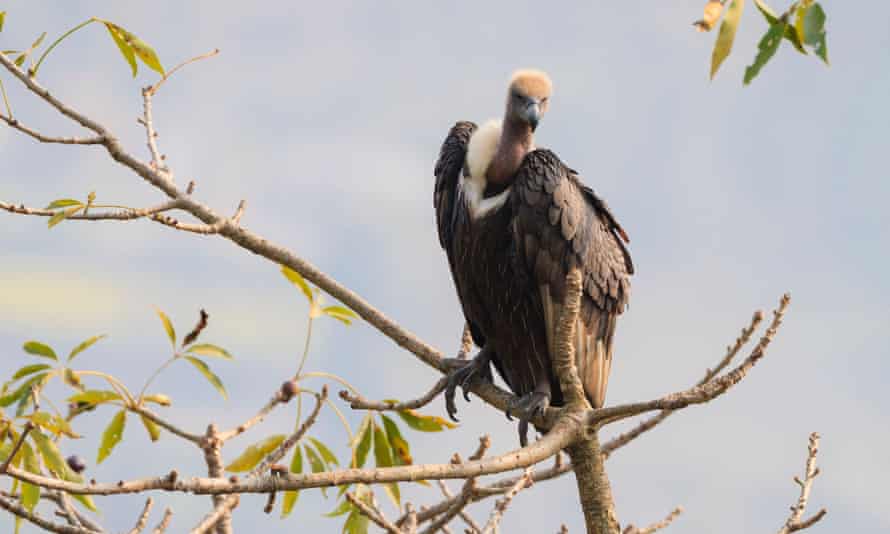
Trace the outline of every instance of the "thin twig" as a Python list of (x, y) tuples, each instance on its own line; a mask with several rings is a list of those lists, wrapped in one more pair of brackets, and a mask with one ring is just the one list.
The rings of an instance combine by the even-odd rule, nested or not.
[(482, 531), (482, 534), (490, 534), (496, 531), (503, 516), (513, 499), (522, 489), (529, 487), (532, 483), (531, 472), (533, 472), (529, 466), (517, 482), (505, 495), (503, 499), (498, 500), (488, 522)]
[[(465, 509), (461, 509), (458, 513), (458, 515), (466, 524), (469, 530), (474, 534), (480, 533), (482, 529), (471, 516), (467, 513)], [(438, 480), (437, 482), (444, 496), (448, 499), (454, 498), (453, 492), (448, 487), (444, 480)]]
[(25, 423), (22, 431), (18, 439), (13, 446), (7, 458), (0, 467), (0, 474), (7, 473), (11, 463), (22, 446), (31, 430), (34, 428), (34, 424), (30, 420)]
[(164, 515), (161, 521), (155, 528), (153, 531), (153, 534), (164, 534), (170, 523), (173, 514), (172, 510), (168, 507), (165, 511)]
[[(82, 213), (70, 215), (65, 220), (117, 220), (124, 221), (145, 218), (152, 218), (160, 213), (180, 208), (179, 202), (174, 201), (170, 201), (153, 207), (125, 209), (115, 211)], [(52, 209), (48, 209), (30, 208), (20, 204), (18, 205), (0, 201), (0, 209), (7, 211), (11, 213), (36, 216), (51, 217), (57, 214), (60, 210)]]
[(78, 527), (62, 524), (52, 522), (41, 517), (35, 513), (30, 512), (20, 505), (11, 501), (4, 497), (0, 497), (0, 507), (13, 514), (24, 519), (46, 531), (61, 534), (94, 534), (94, 532), (85, 528)]
[(136, 524), (129, 532), (129, 534), (139, 534), (145, 529), (148, 519), (151, 510), (153, 505), (153, 500), (149, 497), (146, 501), (142, 512), (137, 520)]
[(820, 475), (820, 470), (816, 465), (820, 435), (814, 432), (809, 437), (808, 454), (805, 466), (805, 477), (802, 482), (799, 477), (794, 476), (794, 480), (800, 487), (800, 493), (797, 504), (791, 507), (791, 514), (777, 534), (786, 534), (806, 529), (822, 519), (826, 515), (827, 511), (824, 507), (807, 519), (802, 519), (808, 503), (811, 489), (816, 476)]
[(258, 412), (258, 413), (243, 423), (234, 428), (219, 433), (218, 439), (223, 443), (247, 431), (247, 430), (263, 421), (268, 414), (278, 405), (285, 402), (278, 391), (276, 393)]
[(658, 522), (641, 529), (638, 528), (632, 525), (629, 525), (624, 529), (623, 534), (651, 534), (668, 526), (683, 512), (683, 508), (678, 506), (665, 517), (665, 518)]
[(399, 411), (409, 409), (416, 409), (427, 405), (439, 395), (446, 388), (448, 377), (443, 377), (436, 382), (430, 390), (418, 398), (403, 402), (385, 401), (381, 401), (377, 402), (369, 400), (358, 394), (352, 394), (346, 390), (340, 391), (339, 396), (345, 401), (350, 403), (350, 407), (354, 409), (360, 409), (382, 411)]
[(403, 534), (399, 528), (387, 520), (383, 515), (356, 496), (352, 492), (347, 492), (345, 495), (346, 499), (351, 503), (364, 515), (373, 522), (390, 534)]
[[(434, 534), (444, 527), (472, 501), (477, 487), (477, 478), (471, 476), (466, 479), (463, 485), (460, 493), (453, 503), (422, 532), (425, 534)], [(470, 462), (481, 460), (491, 445), (491, 441), (488, 435), (480, 437), (479, 444), (476, 450), (469, 458)], [(459, 455), (455, 454), (451, 464), (459, 465), (463, 463)], [(398, 520), (396, 524), (403, 524), (411, 519), (407, 513), (403, 517)], [(415, 514), (414, 520), (419, 522), (419, 517)]]
[(210, 531), (229, 515), (233, 509), (237, 507), (240, 501), (240, 496), (236, 494), (223, 498), (212, 512), (203, 518), (201, 522), (189, 532), (192, 534), (204, 534)]
[(214, 50), (205, 54), (194, 57), (182, 62), (166, 72), (164, 74), (160, 80), (152, 86), (147, 89), (152, 95), (157, 92), (162, 84), (168, 80), (171, 76), (184, 67), (192, 63), (213, 57), (219, 54), (220, 50), (215, 48)]
[(13, 128), (20, 131), (42, 143), (77, 145), (96, 145), (101, 144), (105, 141), (101, 136), (87, 137), (80, 138), (76, 137), (58, 137), (48, 136), (41, 133), (20, 123), (17, 119), (0, 114), (0, 119)]

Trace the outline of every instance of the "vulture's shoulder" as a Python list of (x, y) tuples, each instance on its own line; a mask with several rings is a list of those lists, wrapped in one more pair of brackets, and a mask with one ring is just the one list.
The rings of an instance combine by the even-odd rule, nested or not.
[(450, 249), (450, 242), (453, 231), (455, 203), (457, 194), (457, 187), (463, 168), (470, 138), (477, 127), (475, 123), (467, 121), (459, 121), (451, 128), (442, 145), (434, 170), (435, 181), (434, 198), (434, 206), (436, 213), (438, 233), (441, 246), (447, 250)]
[(550, 150), (538, 149), (528, 154), (519, 168), (510, 199), (514, 215), (514, 238), (527, 266), (540, 284), (548, 284), (560, 300), (564, 292), (565, 278), (571, 268), (578, 266), (582, 272), (585, 292), (601, 310), (620, 313), (626, 305), (630, 291), (629, 276), (634, 272), (631, 257), (625, 245), (626, 235), (605, 202), (589, 187), (582, 183), (577, 173), (566, 165)]

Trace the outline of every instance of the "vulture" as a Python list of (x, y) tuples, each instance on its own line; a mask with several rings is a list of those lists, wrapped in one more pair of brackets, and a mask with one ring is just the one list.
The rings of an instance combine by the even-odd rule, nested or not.
[(481, 349), (472, 360), (451, 360), (454, 369), (449, 376), (445, 396), (447, 413), (455, 419), (454, 393), (458, 385), (466, 391), (471, 380), (493, 380), (490, 363), (518, 398), (508, 407), (507, 416), (518, 416), (520, 444), (527, 445), (528, 421), (549, 406), (563, 405), (563, 396), (551, 365), (557, 325), (566, 294), (566, 276), (576, 266), (582, 274), (581, 305), (574, 342), (576, 365), (587, 398), (593, 407), (602, 407), (613, 355), (613, 341), (617, 318), (627, 306), (634, 269), (627, 247), (628, 237), (604, 201), (550, 150), (534, 147), (534, 132), (549, 106), (553, 84), (545, 73), (535, 70), (519, 70), (510, 79), (504, 117), (479, 125), (461, 120), (451, 128), (441, 148), (435, 168), (434, 204), (439, 241), (445, 252), (460, 303), (473, 341)]

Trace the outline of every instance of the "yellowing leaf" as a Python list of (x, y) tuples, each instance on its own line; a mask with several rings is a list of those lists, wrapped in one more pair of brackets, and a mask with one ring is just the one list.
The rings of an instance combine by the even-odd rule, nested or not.
[[(391, 447), (386, 435), (380, 427), (372, 423), (374, 435), (374, 446), (375, 462), (377, 467), (393, 467), (393, 457)], [(397, 508), (400, 508), (400, 492), (397, 483), (385, 483), (383, 487), (385, 491)]]
[(104, 24), (121, 53), (131, 68), (133, 77), (135, 77), (138, 69), (133, 48), (127, 43), (119, 27), (109, 22), (104, 22)]
[(0, 31), (2, 31), (5, 20), (6, 11), (0, 11)]
[(381, 418), (383, 422), (390, 445), (393, 452), (393, 461), (394, 465), (410, 465), (414, 462), (410, 452), (410, 447), (408, 443), (403, 437), (397, 425), (392, 419), (381, 413)]
[(47, 204), (46, 209), (53, 209), (66, 207), (73, 206), (79, 206), (83, 204), (80, 201), (75, 199), (58, 199), (53, 201), (48, 205)]
[(56, 354), (50, 346), (36, 341), (28, 341), (23, 346), (24, 351), (30, 354), (49, 358), (54, 360), (58, 360)]
[(207, 364), (198, 358), (191, 356), (184, 356), (188, 361), (194, 365), (217, 390), (222, 395), (224, 399), (227, 399), (227, 393), (219, 377), (212, 372)]
[(154, 403), (166, 407), (172, 404), (171, 398), (166, 395), (162, 394), (151, 394), (143, 397), (143, 401)]
[[(38, 502), (40, 497), (40, 487), (23, 481), (21, 491), (21, 502), (23, 507), (28, 511), (32, 511)], [(25, 470), (36, 475), (41, 475), (40, 464), (39, 460), (36, 454), (26, 441), (22, 446), (24, 465)]]
[[(299, 490), (295, 490), (293, 491), (286, 491), (283, 500), (281, 517), (283, 518), (288, 516), (292, 511), (299, 497)], [(294, 452), (290, 466), (290, 473), (301, 474), (303, 469), (302, 449), (299, 445), (294, 448)]]
[(165, 330), (174, 348), (175, 348), (176, 344), (176, 335), (175, 330), (168, 316), (164, 312), (157, 308), (156, 307), (156, 312), (163, 324)]
[(284, 276), (292, 283), (299, 288), (311, 303), (314, 299), (313, 294), (309, 286), (302, 276), (297, 272), (286, 266), (282, 265), (281, 270)]
[(80, 403), (99, 404), (118, 400), (122, 400), (119, 394), (113, 391), (103, 390), (88, 390), (71, 396), (67, 399), (69, 403)]
[(109, 456), (114, 448), (122, 439), (125, 428), (127, 410), (123, 409), (114, 416), (105, 430), (103, 434), (97, 457), (97, 464), (100, 463)]
[(813, 3), (805, 12), (801, 18), (802, 35), (803, 41), (807, 44), (815, 47), (816, 54), (828, 65), (825, 23), (826, 19), (826, 15), (823, 9), (819, 3)]
[(38, 429), (34, 428), (30, 434), (34, 441), (46, 467), (58, 476), (67, 481), (80, 483), (84, 479), (78, 474), (73, 472), (68, 466), (57, 446), (56, 443), (49, 438)]
[(342, 306), (332, 305), (334, 306), (328, 306), (322, 309), (322, 313), (340, 321), (347, 325), (351, 324), (353, 319), (357, 318), (357, 315), (351, 310)]
[(744, 0), (732, 0), (722, 21), (712, 55), (712, 59), (710, 77), (713, 78), (722, 63), (730, 53), (732, 48), (740, 18), (744, 7)]
[(278, 434), (269, 437), (259, 442), (249, 446), (234, 460), (225, 468), (229, 472), (244, 472), (249, 471), (261, 462), (266, 456), (277, 448), (284, 440), (286, 436), (282, 434)]
[(330, 449), (322, 442), (314, 438), (309, 437), (309, 440), (315, 447), (320, 454), (325, 463), (329, 465), (335, 465), (339, 466), (339, 463), (336, 457)]
[(66, 384), (75, 388), (81, 388), (82, 384), (77, 372), (69, 368), (64, 368), (63, 379)]
[(701, 32), (710, 31), (719, 19), (723, 9), (723, 3), (718, 0), (709, 0), (705, 5), (702, 19), (699, 20), (693, 23), (697, 30)]
[(229, 360), (235, 359), (225, 349), (212, 344), (205, 343), (201, 344), (196, 344), (189, 347), (184, 351), (205, 356), (217, 357)]
[[(785, 39), (789, 40), (799, 52), (806, 55), (807, 53), (800, 39), (800, 36), (793, 25), (786, 25), (783, 35)], [(770, 26), (774, 25), (779, 22), (779, 18), (771, 8), (766, 4), (764, 0), (754, 0), (756, 6), (767, 21)]]
[(81, 206), (74, 206), (63, 210), (58, 211), (49, 219), (47, 224), (48, 228), (52, 228), (64, 220), (68, 217), (74, 215), (84, 208)]
[(41, 411), (33, 414), (28, 418), (35, 424), (56, 435), (65, 435), (72, 438), (79, 438), (82, 437), (74, 433), (69, 423), (63, 418), (57, 415), (52, 415), (46, 412)]
[(329, 517), (336, 517), (347, 513), (351, 511), (353, 507), (351, 503), (347, 499), (343, 499), (337, 507), (332, 511), (328, 513), (324, 514), (324, 516)]
[(428, 432), (436, 432), (444, 430), (445, 428), (452, 429), (458, 426), (438, 416), (422, 415), (413, 410), (403, 410), (397, 412), (404, 422), (414, 429), (419, 431)]
[(86, 340), (81, 343), (71, 351), (68, 357), (68, 361), (72, 360), (79, 354), (100, 340), (106, 337), (106, 335), (97, 335), (99, 336), (94, 336)]
[(372, 425), (370, 415), (363, 420), (363, 421), (355, 437), (357, 445), (355, 448), (353, 467), (360, 468), (364, 466), (366, 459), (372, 443), (373, 435)]
[(51, 366), (47, 364), (30, 364), (22, 367), (16, 371), (11, 380), (15, 381), (25, 376), (50, 368)]
[(4, 395), (0, 398), (0, 407), (7, 407), (14, 403), (28, 398), (33, 388), (39, 389), (44, 381), (50, 374), (49, 372), (43, 372), (33, 376), (24, 382), (15, 390), (11, 393)]
[(142, 415), (139, 416), (152, 442), (158, 441), (160, 437), (160, 432), (161, 430), (159, 426), (151, 420)]

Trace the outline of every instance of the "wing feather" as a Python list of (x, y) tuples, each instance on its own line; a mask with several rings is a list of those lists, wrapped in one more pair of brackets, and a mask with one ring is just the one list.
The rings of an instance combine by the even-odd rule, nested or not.
[(541, 298), (550, 352), (554, 351), (556, 323), (560, 315), (565, 296), (565, 279), (570, 269), (576, 266), (581, 268), (583, 284), (582, 305), (574, 341), (578, 371), (590, 401), (596, 408), (603, 405), (612, 359), (612, 343), (617, 316), (626, 308), (630, 292), (629, 276), (634, 272), (630, 256), (622, 240), (627, 236), (606, 205), (592, 190), (581, 183), (576, 173), (561, 162), (555, 154), (547, 150), (536, 150), (527, 155), (517, 174), (511, 201), (514, 212), (514, 240), (527, 269), (533, 277)]

